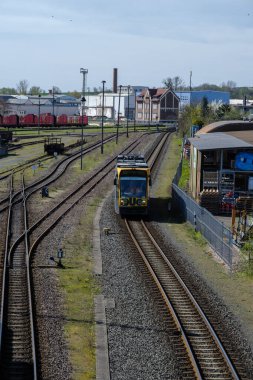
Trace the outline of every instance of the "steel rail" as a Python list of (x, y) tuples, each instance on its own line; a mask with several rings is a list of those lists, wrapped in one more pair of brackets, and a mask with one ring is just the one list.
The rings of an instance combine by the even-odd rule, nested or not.
[[(27, 228), (28, 226), (25, 193), (24, 172), (22, 178), (22, 197), (23, 201), (22, 210), (24, 226), (24, 250), (16, 252), (16, 264), (13, 268), (9, 265), (7, 259), (10, 252), (9, 248), (10, 234), (7, 238), (5, 257), (5, 261), (2, 291), (1, 316), (0, 350), (1, 360), (1, 366), (3, 370), (2, 374), (4, 378), (9, 377), (17, 376), (24, 379), (33, 372), (33, 379), (37, 380), (36, 358), (32, 308), (31, 299), (31, 292), (27, 268), (28, 260), (28, 249)], [(30, 333), (27, 337), (24, 333), (21, 328), (29, 325), (30, 329)], [(13, 208), (13, 199), (10, 195), (10, 222)], [(13, 332), (13, 336), (10, 335), (8, 324), (11, 323)], [(24, 359), (21, 361), (12, 358), (19, 358), (21, 354)], [(4, 352), (4, 340), (7, 339), (6, 348)], [(17, 283), (21, 292), (16, 293)], [(9, 223), (7, 234), (10, 229), (11, 223)], [(9, 356), (10, 347), (13, 355)], [(11, 311), (12, 319), (7, 313)], [(4, 370), (6, 363), (10, 364)], [(27, 292), (22, 290), (27, 288)], [(15, 307), (15, 313), (12, 312)], [(17, 345), (17, 338), (19, 343)]]
[(141, 223), (145, 231), (152, 242), (160, 254), (167, 265), (168, 265), (180, 284), (184, 289), (189, 298), (194, 305), (200, 315), (211, 335), (216, 343), (216, 344), (231, 372), (233, 377), (233, 379), (240, 380), (240, 378), (237, 373), (235, 369), (220, 340), (215, 331), (204, 312), (187, 286), (174, 267), (169, 260), (165, 254), (159, 246), (142, 219)]
[(24, 175), (23, 177), (23, 205), (24, 211), (25, 233), (25, 239), (26, 261), (27, 280), (28, 294), (29, 301), (30, 321), (30, 325), (32, 345), (33, 368), (33, 380), (37, 380), (37, 358), (36, 351), (35, 332), (35, 328), (33, 308), (32, 295), (32, 290), (31, 279), (29, 261), (29, 243), (28, 220), (27, 209), (25, 191)]
[[(205, 370), (209, 372), (208, 378), (213, 378), (216, 370), (226, 371), (223, 375), (225, 380), (229, 377), (230, 379), (239, 380), (240, 378), (236, 370), (220, 340), (209, 321), (192, 294), (171, 263), (151, 234), (143, 220), (141, 222), (135, 221), (135, 225), (131, 227), (131, 222), (125, 221), (128, 230), (142, 258), (153, 278), (168, 308), (172, 314), (174, 320), (182, 335), (185, 347), (194, 371), (198, 379), (204, 376)], [(164, 269), (168, 267), (174, 277), (183, 290), (183, 292), (180, 296), (181, 298), (187, 296), (190, 305), (194, 306), (195, 319), (200, 317), (200, 324), (203, 323), (209, 334), (204, 338), (206, 346), (209, 340), (212, 341), (216, 348), (220, 353), (223, 360), (223, 368), (222, 363), (215, 368), (209, 369), (207, 370), (202, 368), (203, 362), (205, 363), (205, 359), (202, 358), (202, 363), (195, 350), (198, 348), (198, 342), (194, 341), (194, 336), (191, 336), (191, 329), (189, 333), (187, 333), (180, 316), (181, 315), (176, 306), (175, 308), (169, 298), (171, 297), (165, 290), (166, 284), (171, 283), (172, 277), (167, 273), (159, 274), (159, 268), (157, 274), (149, 258), (147, 258), (144, 247), (142, 248), (136, 237), (136, 232), (138, 229), (138, 224), (143, 230), (142, 240), (151, 242), (153, 248), (155, 249), (151, 251), (149, 246), (149, 252), (152, 252), (153, 257), (152, 260), (157, 263), (156, 259), (156, 255), (163, 260), (159, 265)], [(160, 276), (171, 280), (163, 283), (159, 279)], [(179, 293), (179, 287), (175, 285), (177, 289)], [(200, 336), (204, 336), (203, 330)], [(132, 231), (134, 227), (136, 231)], [(186, 304), (186, 300), (182, 301)]]
[(195, 356), (192, 352), (190, 343), (187, 338), (185, 331), (180, 321), (177, 316), (177, 314), (175, 310), (163, 288), (161, 284), (152, 267), (147, 259), (136, 238), (130, 226), (129, 221), (125, 218), (125, 223), (128, 231), (136, 247), (148, 269), (160, 292), (164, 300), (166, 305), (170, 312), (177, 329), (180, 333), (185, 347), (189, 357), (189, 359), (192, 365), (193, 370), (197, 379), (202, 380), (203, 378), (197, 364)]
[[(12, 203), (13, 183), (13, 172), (10, 178), (10, 183), (9, 204), (9, 208), (8, 212), (7, 225), (5, 241), (5, 250), (3, 266), (2, 289), (1, 299), (0, 320), (0, 356), (2, 353), (2, 340), (3, 324), (4, 308), (5, 292), (6, 276), (7, 266), (8, 250), (10, 238), (11, 230), (10, 232), (11, 224), (11, 213)], [(0, 359), (1, 361), (1, 356)]]

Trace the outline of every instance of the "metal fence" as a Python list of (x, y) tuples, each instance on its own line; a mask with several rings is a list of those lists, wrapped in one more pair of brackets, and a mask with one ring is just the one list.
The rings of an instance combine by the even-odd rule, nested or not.
[(205, 237), (212, 247), (224, 262), (231, 268), (233, 264), (233, 258), (234, 254), (233, 249), (233, 239), (231, 231), (208, 211), (204, 208), (200, 206), (189, 196), (181, 189), (177, 186), (181, 173), (181, 165), (180, 163), (172, 185), (172, 207), (174, 211), (181, 214), (185, 220), (189, 221), (194, 226), (195, 230), (200, 232)]

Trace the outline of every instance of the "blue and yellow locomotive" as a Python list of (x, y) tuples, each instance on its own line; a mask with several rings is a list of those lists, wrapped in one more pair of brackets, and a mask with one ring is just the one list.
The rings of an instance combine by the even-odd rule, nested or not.
[(116, 170), (114, 182), (115, 188), (115, 212), (122, 215), (148, 215), (149, 197), (151, 182), (150, 169), (148, 165), (145, 161), (143, 155), (119, 155), (117, 158)]

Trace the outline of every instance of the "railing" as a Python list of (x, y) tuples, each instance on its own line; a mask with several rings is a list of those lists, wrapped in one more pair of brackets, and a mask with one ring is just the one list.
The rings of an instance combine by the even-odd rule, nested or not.
[(180, 178), (182, 164), (180, 163), (176, 174), (173, 180), (172, 189), (172, 208), (175, 213), (180, 213), (182, 217), (193, 225), (195, 230), (200, 232), (206, 239), (222, 260), (231, 268), (233, 264), (234, 250), (232, 232), (221, 222), (207, 210), (201, 206), (181, 189), (178, 186), (178, 182)]

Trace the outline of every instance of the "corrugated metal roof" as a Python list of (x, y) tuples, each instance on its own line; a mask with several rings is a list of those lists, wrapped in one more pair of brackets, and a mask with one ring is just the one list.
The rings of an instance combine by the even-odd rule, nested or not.
[(253, 123), (252, 123), (248, 121), (234, 120), (230, 120), (228, 121), (223, 121), (215, 122), (205, 126), (198, 131), (196, 135), (200, 135), (206, 133), (223, 132), (232, 131), (232, 130), (236, 131), (250, 130), (250, 128), (253, 132)]
[(227, 134), (228, 134), (244, 141), (253, 145), (253, 130), (246, 130), (242, 131), (230, 131), (224, 133)]
[[(208, 133), (199, 135), (193, 138), (189, 138), (190, 143), (199, 150), (209, 150), (220, 149), (243, 148), (253, 148), (253, 138), (251, 138), (247, 142), (246, 135), (243, 140), (242, 137), (237, 135), (236, 132), (223, 133), (219, 132), (213, 133)], [(247, 131), (243, 132), (251, 133)], [(242, 133), (241, 131), (237, 133)]]

